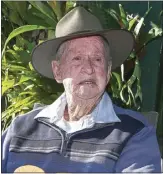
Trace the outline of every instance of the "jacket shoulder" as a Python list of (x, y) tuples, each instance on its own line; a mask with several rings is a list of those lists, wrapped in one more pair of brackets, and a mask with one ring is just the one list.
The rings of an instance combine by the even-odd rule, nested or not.
[(155, 128), (147, 119), (144, 115), (139, 112), (133, 110), (127, 109), (122, 108), (115, 105), (114, 104), (114, 109), (116, 114), (119, 118), (121, 121), (121, 123), (119, 124), (117, 124), (120, 130), (124, 131), (122, 132), (128, 132), (132, 134), (130, 135), (134, 135), (142, 130), (146, 129), (150, 129), (151, 128), (155, 130)]
[(151, 125), (145, 116), (141, 113), (140, 112), (129, 109), (127, 109), (120, 107), (116, 105), (113, 105), (115, 112), (118, 116), (119, 114), (122, 119), (123, 119), (124, 116), (121, 115), (125, 115), (129, 118), (128, 119), (136, 121), (141, 123), (146, 127), (151, 126)]
[(32, 130), (37, 128), (38, 126), (38, 122), (34, 119), (37, 114), (43, 109), (46, 107), (39, 107), (34, 109), (29, 112), (22, 115), (17, 116), (12, 122), (10, 126), (12, 128), (10, 128), (14, 137), (15, 134), (17, 136), (22, 135), (26, 135), (26, 137), (28, 133), (26, 132), (32, 131)]

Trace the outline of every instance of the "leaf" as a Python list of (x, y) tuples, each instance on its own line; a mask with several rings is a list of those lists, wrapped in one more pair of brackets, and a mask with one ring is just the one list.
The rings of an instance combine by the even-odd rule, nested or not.
[[(136, 99), (138, 95), (139, 96), (141, 97), (141, 93), (140, 80), (140, 68), (138, 60), (135, 61), (135, 66), (134, 71), (132, 75), (128, 81), (124, 84), (120, 92), (120, 97), (122, 101), (128, 105), (131, 101), (130, 94), (132, 98), (134, 103), (134, 106), (136, 106), (136, 104), (135, 97)], [(133, 84), (137, 81), (136, 80), (138, 81), (137, 88), (137, 94), (136, 94), (134, 98), (134, 95), (131, 89), (132, 89)], [(127, 96), (128, 96), (128, 101), (126, 101), (125, 96)], [(127, 95), (126, 95), (126, 91), (127, 91)]]
[(28, 86), (23, 90), (26, 91), (28, 89), (30, 89), (34, 87), (34, 84), (32, 84)]
[(21, 75), (19, 82), (15, 84), (15, 86), (18, 85), (22, 84), (24, 82), (32, 79), (32, 77), (31, 76)]
[(126, 19), (127, 18), (126, 13), (123, 8), (121, 4), (119, 4), (120, 16), (124, 19)]
[(7, 1), (3, 1), (3, 4), (4, 2), (6, 6), (10, 9), (14, 10), (15, 6), (14, 8), (14, 3), (12, 2)]
[(128, 30), (130, 31), (138, 19), (139, 16), (137, 14), (134, 18), (129, 21), (129, 25)]
[(23, 20), (26, 15), (27, 13), (27, 2), (25, 1), (20, 1), (18, 2), (14, 1), (15, 6), (17, 11)]
[(57, 17), (57, 21), (58, 21), (65, 15), (66, 7), (66, 1), (48, 1), (49, 4), (52, 8)]
[(120, 92), (120, 96), (121, 100), (125, 103), (127, 103), (127, 101), (125, 99), (124, 94), (124, 90), (125, 90), (127, 85), (125, 84), (122, 88)]
[(52, 39), (55, 38), (55, 30), (48, 30), (48, 39)]
[(2, 113), (2, 120), (7, 117), (14, 113), (15, 114), (16, 114), (22, 110), (23, 107), (24, 109), (24, 106), (29, 107), (27, 106), (31, 106), (31, 104), (32, 104), (37, 100), (32, 100), (32, 97), (28, 97), (19, 101), (15, 104), (10, 105), (10, 107), (8, 107), (8, 109)]
[(23, 23), (19, 15), (16, 11), (10, 10), (9, 11), (9, 15), (8, 16), (11, 22), (12, 22), (20, 26), (24, 24)]
[(119, 7), (121, 20), (123, 24), (123, 26), (122, 27), (126, 29), (128, 28), (129, 24), (127, 20), (127, 16), (126, 13), (123, 8), (121, 4), (119, 4)]
[(50, 27), (54, 27), (56, 26), (52, 20), (48, 18), (38, 10), (36, 8), (32, 7), (31, 9), (28, 9), (26, 17), (24, 19), (28, 25), (36, 25)]
[(114, 18), (116, 22), (120, 25), (120, 17), (118, 13), (114, 10), (112, 9), (108, 9), (107, 12)]
[(8, 58), (9, 54), (13, 56), (13, 59), (18, 60), (19, 59), (19, 55), (16, 53), (17, 52), (11, 49), (7, 50), (6, 52), (8, 56), (7, 56)]
[(66, 13), (73, 9), (75, 7), (76, 3), (71, 1), (66, 1)]
[(29, 104), (27, 103), (31, 101), (32, 97), (30, 97), (32, 96), (28, 97), (18, 102), (14, 105), (15, 108), (19, 107), (21, 105), (27, 106), (25, 105)]
[(9, 71), (27, 71), (27, 69), (25, 67), (17, 65), (8, 65)]
[(152, 7), (150, 7), (145, 13), (143, 17), (146, 18), (150, 11), (151, 11)]
[(117, 72), (112, 72), (112, 75), (116, 78), (118, 85), (118, 89), (120, 90), (122, 86), (122, 83), (121, 79), (120, 74), (116, 73)]
[(2, 83), (2, 95), (9, 89), (13, 87), (15, 82), (15, 81), (13, 78), (12, 80), (4, 81)]
[[(23, 21), (25, 14), (26, 16), (27, 2), (23, 1), (15, 2), (17, 1), (11, 2), (13, 1), (4, 1), (5, 4), (8, 8), (9, 13), (9, 17), (11, 20), (13, 22), (21, 26), (22, 24), (23, 26)], [(8, 16), (7, 14), (6, 16)]]
[[(8, 37), (6, 41), (2, 52), (2, 57), (4, 53), (7, 45), (11, 39), (12, 39), (18, 35), (23, 33), (26, 32), (30, 31), (43, 29), (47, 29), (47, 27), (35, 25), (26, 25), (22, 26), (18, 28), (13, 30)], [(49, 29), (54, 29), (50, 27)]]
[(136, 26), (134, 30), (134, 33), (136, 36), (137, 39), (139, 33), (144, 21), (144, 17), (142, 17)]
[[(23, 48), (21, 49), (25, 50), (23, 49), (28, 50), (30, 51), (31, 49), (29, 47), (33, 46), (31, 47), (33, 48), (34, 47), (34, 43), (32, 43), (25, 39), (19, 35), (16, 37), (16, 44), (15, 45), (19, 48)], [(36, 31), (38, 31), (37, 29)]]
[(135, 96), (135, 98), (138, 98), (139, 96), (141, 103), (142, 101), (142, 94), (140, 81), (141, 75), (141, 70), (140, 65), (138, 60), (136, 60), (135, 63), (135, 68), (133, 73), (137, 78), (137, 90)]
[(126, 81), (124, 79), (124, 65), (123, 63), (120, 67), (121, 71), (121, 76), (122, 82)]
[(32, 5), (33, 6), (37, 9), (43, 14), (47, 17), (49, 18), (50, 21), (51, 19), (51, 23), (55, 23), (56, 26), (56, 21), (55, 16), (53, 12), (47, 5), (40, 1), (29, 1), (30, 5), (31, 3)]
[(15, 64), (16, 62), (16, 64), (20, 63), (24, 65), (27, 65), (29, 62), (31, 58), (30, 57), (30, 53), (29, 53), (21, 48), (17, 49), (16, 51), (12, 50), (11, 49), (6, 51), (6, 55), (7, 57), (11, 55), (12, 55), (12, 60), (16, 60)]
[(151, 6), (140, 20), (136, 26), (134, 30), (134, 32), (136, 36), (137, 37), (143, 24), (145, 18), (149, 13), (152, 8)]
[(153, 37), (160, 36), (162, 36), (163, 34), (163, 29), (155, 24), (156, 23), (151, 22), (150, 25), (151, 23), (152, 28), (149, 32), (149, 34), (153, 35)]
[(136, 56), (135, 51), (132, 51), (130, 55), (127, 59), (128, 60), (136, 58)]
[(26, 65), (28, 64), (31, 59), (31, 57), (30, 53), (26, 52), (28, 51), (21, 50), (17, 52), (19, 53), (18, 54), (20, 57), (20, 62), (21, 60), (23, 64)]
[(28, 92), (22, 92), (18, 95), (21, 96), (29, 94), (27, 95), (33, 95), (33, 96), (37, 94), (36, 92), (34, 93), (35, 92), (30, 92), (26, 91)]
[(128, 88), (129, 95), (130, 93), (133, 100), (134, 105), (136, 108), (136, 103), (135, 98), (133, 92), (130, 87), (129, 85)]
[(34, 25), (32, 24), (36, 25), (36, 24), (38, 25), (52, 27), (56, 28), (55, 27), (57, 23), (46, 16), (40, 11), (34, 7), (30, 8), (32, 9), (29, 9), (27, 13), (28, 13), (28, 15), (25, 19), (28, 23)]
[(31, 62), (28, 63), (30, 64), (28, 64), (31, 71), (34, 71), (34, 69)]

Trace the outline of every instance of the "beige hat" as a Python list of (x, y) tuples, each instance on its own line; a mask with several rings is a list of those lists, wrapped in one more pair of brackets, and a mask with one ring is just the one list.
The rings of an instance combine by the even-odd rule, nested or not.
[(64, 41), (76, 38), (87, 36), (98, 35), (104, 37), (109, 43), (112, 59), (112, 69), (114, 69), (122, 64), (124, 61), (130, 54), (133, 48), (134, 44), (134, 38), (131, 32), (128, 31), (123, 29), (112, 29), (104, 30), (101, 25), (99, 20), (92, 14), (86, 10), (82, 7), (81, 8), (80, 6), (75, 8), (66, 14), (58, 23), (56, 27), (56, 31), (55, 32), (56, 38), (49, 40), (46, 41), (40, 44), (33, 50), (32, 57), (32, 62), (33, 66), (37, 72), (38, 72), (42, 75), (49, 78), (54, 79), (52, 71), (52, 67), (51, 64), (52, 60), (55, 60), (57, 50), (59, 47)]

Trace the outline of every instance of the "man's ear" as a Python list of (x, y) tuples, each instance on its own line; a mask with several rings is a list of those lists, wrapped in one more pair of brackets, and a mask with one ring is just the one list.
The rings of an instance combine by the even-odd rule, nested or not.
[(107, 85), (109, 82), (111, 77), (111, 73), (112, 61), (108, 61), (107, 75)]
[(109, 83), (111, 75), (111, 71), (109, 70), (108, 69), (107, 78), (107, 85)]
[(52, 69), (55, 80), (59, 83), (62, 83), (62, 78), (60, 66), (59, 62), (55, 60), (53, 60), (51, 64), (52, 64)]

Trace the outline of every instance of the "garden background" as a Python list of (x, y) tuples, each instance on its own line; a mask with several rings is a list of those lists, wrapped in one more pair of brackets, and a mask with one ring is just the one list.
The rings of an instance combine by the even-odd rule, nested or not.
[(107, 90), (111, 97), (114, 103), (126, 108), (130, 108), (141, 112), (158, 111), (157, 131), (157, 135), (160, 146), (160, 149), (163, 153), (163, 76), (163, 11), (163, 2), (134, 1), (130, 2), (116, 1), (64, 1), (2, 1), (1, 4), (2, 14), (1, 19), (2, 27), (1, 32), (2, 62), (2, 120), (2, 131), (4, 131), (10, 124), (14, 117), (18, 115), (23, 114), (29, 111), (33, 108), (34, 103), (51, 104), (63, 91), (63, 87), (52, 80), (40, 76), (33, 68), (31, 62), (31, 54), (34, 47), (38, 44), (48, 39), (51, 39), (55, 37), (55, 28), (58, 21), (69, 11), (76, 6), (83, 6), (99, 18), (104, 28), (120, 28), (129, 30), (135, 35), (136, 43), (133, 51), (131, 54), (121, 67), (112, 72), (111, 81), (107, 87)]

